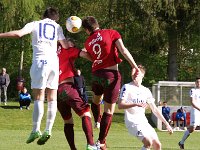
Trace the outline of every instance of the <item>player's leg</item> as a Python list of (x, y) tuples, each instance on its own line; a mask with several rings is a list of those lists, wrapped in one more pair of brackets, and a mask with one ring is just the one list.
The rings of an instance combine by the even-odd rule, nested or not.
[(26, 142), (26, 143), (30, 143), (34, 141), (35, 139), (40, 137), (41, 135), (40, 128), (41, 122), (44, 112), (44, 98), (45, 90), (43, 89), (33, 89), (34, 104), (33, 115), (33, 126), (32, 131), (27, 141)]
[(93, 99), (91, 105), (91, 109), (93, 114), (94, 120), (95, 121), (94, 128), (100, 128), (101, 116), (102, 118), (101, 113), (101, 108), (100, 103), (102, 99), (103, 95), (97, 95), (93, 94)]
[(57, 90), (53, 89), (47, 89), (47, 113), (46, 126), (45, 130), (42, 135), (42, 137), (38, 140), (37, 144), (41, 145), (45, 144), (45, 143), (51, 136), (52, 132), (52, 128), (56, 117), (57, 107)]
[(71, 108), (67, 103), (65, 99), (66, 98), (62, 96), (62, 99), (60, 96), (62, 90), (60, 86), (59, 85), (58, 94), (58, 102), (57, 107), (58, 105), (58, 111), (60, 112), (62, 119), (63, 117), (64, 123), (64, 133), (67, 141), (69, 145), (71, 150), (77, 150), (75, 145), (74, 134), (74, 124), (71, 111)]
[(180, 149), (184, 149), (184, 143), (188, 137), (189, 137), (192, 132), (194, 132), (194, 131), (196, 128), (196, 126), (192, 126), (190, 125), (186, 131), (185, 131), (183, 136), (181, 140), (178, 144), (180, 148)]
[(7, 105), (7, 88), (4, 84), (3, 88), (4, 100), (4, 105)]
[(104, 78), (103, 84), (104, 90), (104, 112), (102, 116), (100, 127), (99, 139), (98, 137), (98, 139), (103, 148), (105, 149), (106, 142), (106, 138), (107, 136), (112, 122), (113, 114), (115, 110), (115, 106), (118, 99), (119, 92), (121, 83), (121, 76), (119, 72), (114, 70), (102, 70), (102, 72), (101, 72), (105, 79)]
[(190, 116), (190, 124), (189, 128), (185, 131), (183, 136), (181, 140), (178, 144), (180, 148), (180, 149), (184, 149), (184, 143), (186, 140), (190, 135), (196, 128), (196, 127), (200, 125), (200, 121), (199, 114), (200, 116), (200, 111), (194, 113), (194, 111), (191, 111)]
[(85, 134), (87, 141), (87, 145), (86, 149), (89, 150), (96, 150), (96, 145), (94, 144), (93, 133), (91, 117), (89, 104), (84, 102), (84, 100), (79, 96), (78, 92), (74, 86), (72, 85), (68, 85), (68, 88), (66, 88), (67, 93), (66, 94), (68, 97), (67, 103), (71, 106), (76, 113), (77, 114), (81, 117), (82, 121), (82, 128)]
[(2, 92), (2, 85), (0, 85), (0, 105), (2, 101), (1, 102)]
[(92, 98), (91, 108), (95, 123), (94, 126), (96, 128), (100, 128), (101, 116), (102, 118), (101, 113), (101, 105), (100, 105), (103, 95), (103, 86), (102, 84), (104, 79), (100, 78), (102, 77), (97, 76), (98, 74), (97, 75), (93, 74), (92, 88), (93, 94), (93, 100)]

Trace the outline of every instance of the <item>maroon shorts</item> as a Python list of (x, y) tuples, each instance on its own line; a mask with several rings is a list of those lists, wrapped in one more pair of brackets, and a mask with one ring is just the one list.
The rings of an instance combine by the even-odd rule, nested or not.
[(110, 104), (115, 103), (117, 102), (119, 94), (121, 83), (121, 73), (120, 75), (119, 71), (106, 69), (101, 69), (92, 73), (92, 90), (95, 94), (96, 95), (100, 95), (104, 94), (103, 100)]
[(80, 116), (82, 116), (85, 112), (89, 112), (90, 111), (90, 107), (88, 103), (85, 103), (79, 95), (79, 94), (73, 83), (64, 83), (60, 85), (59, 84), (58, 91), (58, 101), (57, 103), (58, 109), (63, 119), (66, 120), (70, 119), (72, 117), (71, 108)]

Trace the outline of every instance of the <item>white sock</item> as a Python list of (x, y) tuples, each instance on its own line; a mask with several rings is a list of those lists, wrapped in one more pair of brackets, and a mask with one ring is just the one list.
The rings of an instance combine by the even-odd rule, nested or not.
[(182, 144), (184, 144), (185, 140), (190, 136), (190, 134), (188, 130), (186, 130), (183, 137), (181, 138), (183, 139), (179, 142)]
[(144, 146), (140, 149), (143, 150), (151, 150), (149, 149), (144, 147)]
[(40, 100), (36, 100), (34, 101), (34, 105), (33, 118), (32, 116), (33, 122), (33, 132), (40, 131), (40, 127), (42, 118), (44, 113), (44, 102)]
[(57, 109), (57, 101), (55, 100), (52, 101), (49, 101), (48, 104), (47, 110), (47, 114), (46, 129), (44, 130), (48, 130), (51, 135), (51, 131), (55, 120)]

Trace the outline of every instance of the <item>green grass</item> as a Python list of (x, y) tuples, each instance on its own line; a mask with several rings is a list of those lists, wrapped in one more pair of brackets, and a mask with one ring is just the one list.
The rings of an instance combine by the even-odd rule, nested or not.
[[(31, 104), (30, 110), (22, 109), (24, 110), (20, 111), (17, 102), (11, 102), (6, 106), (1, 105), (0, 110), (0, 149), (3, 150), (56, 150), (69, 150), (68, 144), (64, 136), (63, 129), (63, 122), (58, 112), (55, 123), (53, 129), (52, 137), (45, 145), (41, 146), (38, 145), (34, 142), (30, 144), (26, 144), (25, 142), (29, 135), (31, 131), (32, 125), (32, 116), (33, 104)], [(141, 150), (142, 143), (134, 137), (130, 136), (127, 131), (124, 124), (124, 116), (123, 111), (116, 108), (116, 111), (114, 115), (113, 122), (108, 135), (107, 140), (108, 150)], [(170, 135), (166, 132), (157, 131), (159, 137), (162, 144), (162, 150), (175, 150), (179, 149), (177, 145), (178, 142), (182, 136), (184, 132), (176, 132), (172, 135)], [(79, 117), (74, 114), (75, 130), (75, 139), (77, 146), (77, 150), (84, 150), (86, 145), (86, 140), (83, 132), (81, 126), (81, 121)], [(185, 148), (188, 150), (200, 150), (200, 145), (199, 141), (200, 137), (200, 133), (195, 131), (188, 139), (185, 144)], [(98, 131), (96, 128), (94, 131), (94, 139), (96, 140), (98, 136)], [(41, 130), (44, 130), (45, 126), (45, 118), (46, 112), (42, 123)], [(46, 110), (46, 104), (45, 107)]]

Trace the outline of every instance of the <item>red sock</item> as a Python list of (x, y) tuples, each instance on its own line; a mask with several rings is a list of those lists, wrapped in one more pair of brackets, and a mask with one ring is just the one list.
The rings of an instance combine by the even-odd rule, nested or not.
[(65, 124), (64, 126), (64, 130), (65, 136), (71, 149), (72, 150), (77, 150), (75, 146), (74, 137), (74, 127), (73, 129), (74, 124)]
[(97, 105), (93, 103), (91, 103), (91, 108), (95, 122), (99, 122), (100, 124), (101, 120), (101, 109), (100, 104)]
[(86, 137), (87, 141), (88, 144), (93, 145), (94, 145), (93, 135), (93, 131), (92, 127), (91, 118), (89, 116), (85, 116), (83, 117), (82, 118), (82, 127)]
[(108, 133), (110, 126), (111, 126), (112, 118), (113, 115), (111, 114), (107, 114), (109, 113), (104, 112), (102, 117), (100, 127), (99, 140), (101, 144), (104, 144), (105, 143), (105, 139)]

